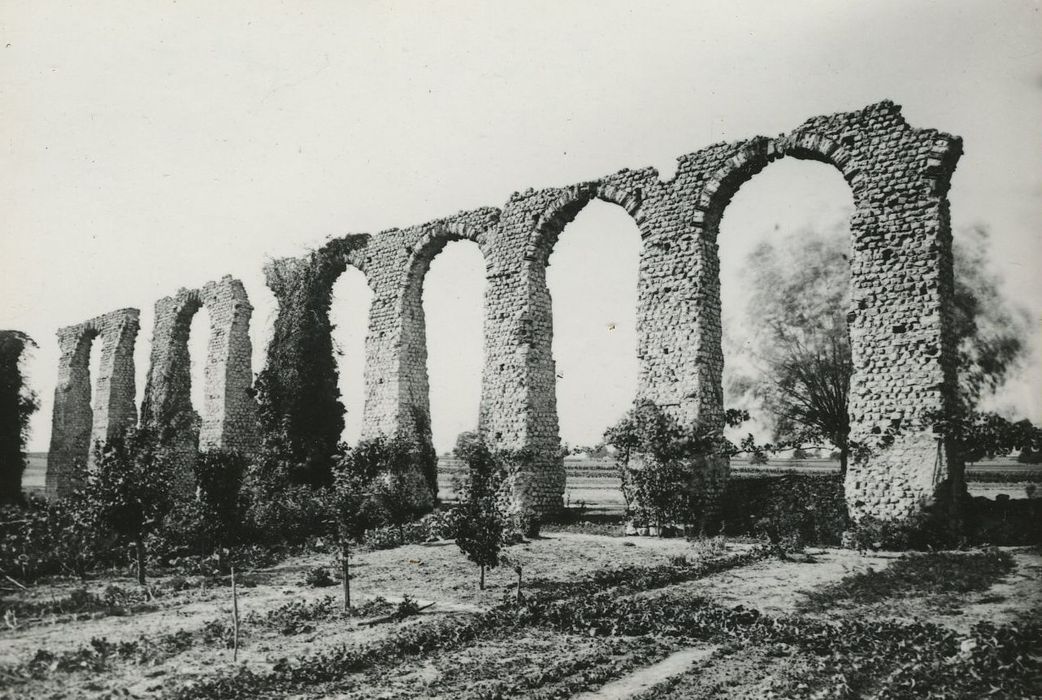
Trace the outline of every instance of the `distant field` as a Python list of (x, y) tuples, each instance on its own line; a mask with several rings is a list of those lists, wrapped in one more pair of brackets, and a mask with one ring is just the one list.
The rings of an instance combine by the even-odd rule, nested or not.
[[(620, 482), (616, 474), (614, 460), (606, 459), (565, 460), (567, 476), (565, 499), (572, 504), (580, 500), (591, 506), (617, 508), (623, 505)], [(999, 494), (1007, 494), (1013, 498), (1026, 498), (1026, 483), (1013, 483), (986, 480), (1002, 473), (1014, 473), (1039, 477), (1036, 483), (1042, 483), (1042, 465), (1022, 465), (1011, 458), (976, 463), (966, 468), (971, 495), (992, 498)], [(789, 460), (773, 460), (766, 465), (749, 465), (746, 459), (734, 459), (731, 464), (734, 470), (782, 471), (795, 470), (816, 473), (836, 472), (839, 466), (837, 461), (825, 459)], [(29, 463), (23, 478), (23, 489), (32, 492), (42, 492), (45, 484), (46, 453), (29, 453)], [(460, 460), (442, 456), (439, 460), (439, 495), (444, 499), (453, 499), (452, 483), (453, 477), (462, 474), (464, 466)]]
[(27, 467), (23, 475), (22, 485), (24, 490), (31, 492), (43, 492), (45, 485), (46, 461), (47, 453), (28, 453), (28, 462)]
[[(566, 474), (565, 499), (570, 505), (582, 500), (588, 506), (612, 509), (623, 507), (624, 502), (614, 459), (565, 459)], [(1042, 491), (1042, 465), (1024, 465), (1011, 458), (976, 463), (967, 467), (968, 487), (970, 494), (994, 499), (998, 494), (1006, 494), (1013, 498), (1027, 498), (1026, 487), (1031, 483), (1039, 484), (1038, 491)], [(747, 459), (737, 458), (730, 461), (734, 471), (787, 471), (792, 470), (813, 473), (838, 472), (839, 462), (827, 459), (771, 460), (767, 465), (750, 465)], [(454, 496), (452, 479), (463, 472), (464, 466), (460, 460), (442, 456), (439, 461), (439, 496), (450, 501)], [(1014, 483), (998, 481), (982, 481), (1003, 473), (1013, 473), (1039, 477), (1034, 482)]]

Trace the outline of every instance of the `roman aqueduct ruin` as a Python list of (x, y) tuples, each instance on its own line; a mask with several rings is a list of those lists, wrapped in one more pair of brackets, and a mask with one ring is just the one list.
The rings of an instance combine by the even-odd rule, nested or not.
[[(408, 228), (339, 238), (302, 257), (270, 261), (265, 274), (280, 306), (268, 362), (282, 372), (305, 371), (301, 336), (328, 336), (332, 285), (348, 265), (362, 271), (373, 293), (366, 344), (364, 437), (401, 433), (430, 444), (426, 335), (421, 299), (424, 277), (432, 260), (450, 240), (476, 241), (485, 259), (484, 360), (479, 430), (494, 448), (525, 450), (528, 460), (514, 487), (515, 499), (544, 513), (561, 508), (565, 475), (559, 456), (551, 302), (546, 282), (547, 260), (562, 229), (593, 198), (616, 204), (633, 217), (642, 238), (638, 290), (639, 397), (652, 400), (683, 421), (723, 427), (720, 290), (717, 236), (722, 214), (740, 186), (777, 158), (790, 157), (831, 163), (843, 175), (853, 194), (850, 329), (854, 369), (848, 406), (853, 440), (871, 448), (852, 463), (846, 478), (846, 495), (852, 515), (904, 520), (932, 498), (962, 490), (962, 463), (931, 425), (930, 416), (951, 414), (956, 406), (955, 350), (950, 320), (953, 276), (947, 188), (962, 148), (959, 137), (907, 125), (895, 104), (885, 101), (859, 111), (812, 118), (786, 135), (711, 146), (679, 158), (676, 176), (663, 182), (654, 169), (625, 170), (581, 184), (515, 193), (501, 209), (483, 208)], [(255, 455), (259, 444), (258, 412), (249, 391), (253, 380), (247, 331), (251, 309), (241, 282), (228, 278), (157, 301), (149, 377), (140, 418), (172, 426), (185, 450), (220, 446)], [(122, 309), (57, 331), (61, 350), (47, 478), (50, 493), (64, 493), (69, 466), (88, 457), (90, 444), (135, 423), (133, 347), (138, 329), (138, 310)], [(205, 377), (209, 419), (194, 438), (187, 342), (190, 318), (201, 305), (210, 311), (211, 331)], [(88, 352), (93, 338), (101, 338), (101, 368), (90, 403)], [(318, 371), (336, 373), (331, 356)], [(726, 478), (727, 462), (710, 467)], [(338, 435), (323, 438), (335, 446)]]

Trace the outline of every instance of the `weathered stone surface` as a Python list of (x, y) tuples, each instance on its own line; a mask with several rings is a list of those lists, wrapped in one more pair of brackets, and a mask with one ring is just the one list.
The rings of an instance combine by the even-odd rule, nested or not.
[[(681, 420), (720, 427), (723, 423), (719, 264), (716, 237), (723, 212), (739, 187), (774, 160), (786, 156), (832, 163), (851, 186), (856, 207), (852, 222), (852, 279), (851, 338), (854, 363), (850, 408), (853, 439), (867, 448), (848, 470), (847, 494), (854, 517), (907, 518), (937, 493), (962, 490), (962, 464), (932, 433), (929, 416), (955, 409), (955, 358), (951, 329), (952, 260), (946, 191), (962, 146), (958, 137), (908, 126), (893, 103), (885, 101), (856, 112), (812, 118), (786, 135), (711, 146), (680, 158), (676, 177), (664, 183), (654, 169), (628, 170), (578, 185), (515, 193), (501, 210), (481, 209), (416, 227), (337, 239), (307, 258), (276, 261), (269, 266), (269, 282), (282, 304), (292, 304), (293, 291), (304, 284), (322, 284), (329, 290), (337, 275), (304, 275), (317, 264), (341, 270), (350, 263), (364, 272), (374, 293), (366, 345), (365, 435), (413, 431), (419, 440), (429, 440), (429, 411), (422, 282), (433, 256), (451, 239), (476, 240), (486, 258), (485, 351), (480, 430), (494, 447), (526, 451), (528, 470), (514, 480), (516, 499), (543, 512), (560, 509), (564, 486), (556, 412), (551, 299), (544, 274), (549, 255), (564, 226), (593, 198), (617, 204), (633, 216), (642, 236), (638, 294), (639, 396), (656, 402)], [(729, 466), (718, 459), (707, 482), (722, 488)]]
[[(52, 433), (46, 473), (46, 493), (50, 496), (65, 496), (76, 486), (71, 476), (75, 466), (87, 464), (91, 458), (93, 444), (108, 439), (137, 422), (137, 411), (135, 403), (134, 346), (139, 327), (139, 313), (137, 309), (128, 308), (111, 312), (76, 325), (60, 328), (57, 333), (60, 355), (53, 410)], [(92, 410), (89, 359), (94, 338), (101, 338), (99, 376), (95, 378)]]
[[(256, 455), (259, 441), (257, 409), (250, 391), (253, 381), (252, 368), (252, 347), (248, 332), (252, 308), (240, 280), (226, 276), (218, 281), (209, 282), (199, 289), (181, 289), (173, 296), (163, 298), (156, 302), (150, 365), (141, 415), (142, 423), (153, 426), (160, 430), (161, 437), (181, 453), (179, 479), (185, 489), (191, 485), (191, 463), (198, 450), (222, 449), (250, 456)], [(204, 372), (204, 402), (201, 415), (193, 409), (191, 402), (191, 371), (188, 342), (192, 317), (202, 306), (207, 309), (210, 323), (208, 349)]]

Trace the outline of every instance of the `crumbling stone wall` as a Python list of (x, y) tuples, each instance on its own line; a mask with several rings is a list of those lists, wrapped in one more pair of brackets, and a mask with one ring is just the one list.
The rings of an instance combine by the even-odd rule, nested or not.
[[(75, 486), (75, 466), (89, 463), (95, 443), (113, 437), (137, 421), (133, 351), (139, 325), (139, 310), (127, 307), (96, 317), (82, 323), (59, 329), (57, 333), (60, 355), (53, 410), (52, 433), (46, 473), (46, 493), (50, 496), (66, 496)], [(89, 363), (92, 344), (100, 337), (100, 364), (93, 391), (93, 406)]]
[[(429, 440), (425, 334), (420, 298), (423, 276), (446, 239), (465, 238), (478, 242), (486, 259), (485, 348), (480, 430), (494, 447), (524, 452), (526, 467), (514, 484), (516, 500), (545, 513), (560, 508), (565, 476), (558, 454), (559, 441), (552, 348), (552, 303), (544, 275), (550, 252), (563, 227), (594, 197), (619, 205), (633, 217), (642, 238), (638, 292), (639, 397), (652, 400), (684, 423), (698, 422), (709, 428), (723, 426), (718, 229), (725, 207), (742, 184), (774, 160), (786, 156), (820, 161), (835, 166), (851, 186), (856, 207), (852, 222), (852, 307), (849, 314), (854, 365), (850, 409), (853, 439), (862, 446), (847, 474), (847, 497), (854, 517), (907, 518), (936, 496), (962, 491), (962, 465), (946, 443), (931, 431), (931, 415), (955, 412), (955, 358), (951, 327), (952, 259), (946, 193), (962, 145), (958, 137), (908, 126), (893, 103), (885, 101), (856, 112), (812, 118), (786, 135), (711, 146), (680, 158), (676, 177), (663, 182), (654, 169), (628, 170), (577, 185), (515, 193), (501, 210), (484, 209), (416, 227), (336, 240), (313, 255), (269, 264), (269, 283), (295, 327), (328, 333), (328, 290), (343, 267), (343, 249), (350, 248), (350, 262), (364, 272), (374, 293), (367, 339), (365, 434), (412, 432), (418, 440)], [(727, 460), (708, 459), (704, 484), (711, 502), (727, 479)], [(301, 289), (319, 289), (320, 306), (298, 303)], [(320, 370), (335, 380), (335, 366), (325, 362)], [(273, 344), (288, 342), (277, 330)]]
[(265, 268), (266, 281), (277, 299), (279, 308), (267, 354), (265, 367), (258, 376), (257, 385), (262, 432), (268, 453), (284, 463), (294, 465), (296, 471), (286, 476), (294, 481), (319, 485), (329, 483), (331, 463), (344, 425), (344, 405), (340, 402), (329, 315), (333, 284), (349, 265), (365, 273), (365, 257), (356, 251), (363, 251), (369, 236), (348, 236), (330, 242), (322, 248), (302, 257), (269, 261)]
[[(931, 429), (935, 418), (957, 412), (952, 308), (953, 278), (947, 192), (962, 143), (951, 135), (907, 125), (895, 104), (885, 101), (856, 112), (812, 118), (786, 135), (713, 145), (680, 158), (676, 176), (663, 182), (654, 169), (628, 170), (577, 185), (514, 193), (502, 209), (483, 208), (414, 227), (338, 238), (306, 256), (269, 262), (265, 275), (279, 302), (279, 313), (257, 389), (263, 396), (264, 435), (288, 461), (302, 465), (301, 481), (324, 482), (343, 426), (329, 322), (332, 285), (349, 264), (363, 272), (373, 293), (367, 332), (363, 437), (398, 434), (414, 440), (430, 458), (423, 473), (432, 493), (437, 489), (430, 433), (425, 319), (421, 303), (424, 277), (434, 256), (451, 240), (474, 240), (486, 259), (484, 366), (479, 430), (493, 447), (511, 451), (523, 466), (512, 483), (515, 504), (546, 513), (560, 509), (564, 487), (556, 407), (551, 296), (545, 282), (550, 253), (562, 230), (594, 197), (620, 206), (634, 219), (642, 238), (638, 290), (638, 398), (652, 400), (683, 423), (723, 428), (719, 266), (717, 239), (720, 220), (737, 188), (773, 161), (784, 156), (815, 160), (837, 167), (853, 193), (850, 329), (854, 369), (850, 394), (851, 439), (859, 446), (847, 474), (846, 493), (853, 518), (907, 519), (936, 497), (953, 504), (964, 488), (960, 457)], [(255, 453), (258, 441), (256, 407), (250, 398), (249, 303), (239, 281), (225, 279), (157, 301), (152, 361), (141, 418), (167, 430), (188, 456), (199, 445)], [(58, 332), (62, 353), (48, 484), (76, 459), (85, 459), (92, 433), (98, 439), (133, 421), (133, 372), (128, 370), (138, 312), (126, 309)], [(206, 374), (207, 398), (202, 423), (191, 408), (187, 338), (191, 316), (204, 304), (211, 313), (211, 342)], [(707, 502), (715, 501), (728, 476), (728, 460), (707, 455), (701, 481)], [(102, 335), (106, 353), (92, 417), (87, 362), (92, 337)]]
[[(481, 209), (414, 227), (385, 231), (373, 236), (353, 235), (332, 241), (319, 250), (302, 257), (270, 261), (265, 269), (268, 283), (279, 303), (279, 313), (266, 367), (261, 377), (265, 395), (265, 426), (289, 426), (288, 453), (312, 463), (311, 473), (324, 471), (343, 429), (342, 410), (336, 391), (336, 364), (331, 350), (329, 314), (333, 285), (348, 264), (362, 271), (372, 292), (365, 348), (365, 405), (361, 438), (402, 435), (416, 443), (424, 454), (424, 477), (432, 494), (437, 492), (436, 456), (431, 445), (425, 318), (422, 306), (422, 282), (433, 258), (451, 240), (472, 240), (484, 251), (485, 234), (496, 224), (497, 210)], [(339, 419), (334, 422), (318, 412), (334, 411)], [(312, 400), (316, 394), (321, 398), (319, 407)]]
[[(259, 441), (257, 411), (252, 395), (251, 343), (248, 333), (252, 307), (241, 282), (228, 276), (197, 289), (181, 289), (173, 296), (162, 298), (156, 302), (150, 365), (142, 408), (142, 423), (157, 428), (161, 438), (179, 454), (179, 480), (184, 489), (191, 486), (191, 464), (198, 450), (222, 449), (250, 456), (256, 455)], [(204, 374), (204, 396), (201, 415), (194, 410), (191, 401), (191, 375), (188, 342), (192, 317), (203, 306), (209, 314), (210, 330)]]

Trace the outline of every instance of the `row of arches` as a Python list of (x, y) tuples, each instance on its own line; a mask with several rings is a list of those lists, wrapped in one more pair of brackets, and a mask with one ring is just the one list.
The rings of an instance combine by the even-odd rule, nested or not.
[[(555, 360), (557, 401), (562, 440), (573, 446), (598, 443), (605, 428), (622, 415), (637, 393), (636, 300), (640, 242), (639, 231), (629, 217), (617, 206), (594, 200), (580, 212), (548, 259), (547, 281), (554, 309), (553, 350)], [(439, 453), (450, 452), (459, 433), (477, 429), (481, 396), (485, 262), (478, 245), (471, 240), (450, 241), (433, 257), (419, 287), (422, 298), (433, 445)], [(343, 439), (350, 445), (361, 439), (364, 398), (364, 343), (372, 294), (361, 271), (350, 267), (334, 282), (330, 315), (339, 375), (338, 385), (346, 411)]]
[[(653, 401), (684, 422), (723, 427), (719, 230), (725, 209), (742, 184), (784, 154), (834, 165), (850, 188), (855, 208), (851, 223), (851, 341), (855, 369), (851, 384), (850, 414), (853, 437), (874, 450), (873, 458), (848, 475), (848, 498), (856, 509), (884, 517), (905, 517), (942, 482), (960, 478), (954, 461), (928, 471), (919, 464), (947, 451), (937, 446), (926, 416), (950, 409), (954, 398), (954, 358), (950, 335), (951, 257), (945, 194), (961, 146), (958, 139), (930, 130), (911, 129), (893, 103), (883, 102), (858, 112), (811, 119), (788, 136), (712, 146), (681, 158), (674, 178), (664, 183), (653, 169), (622, 172), (576, 186), (515, 193), (502, 209), (478, 209), (416, 227), (340, 238), (302, 258), (271, 261), (264, 271), (279, 306), (265, 368), (254, 387), (270, 400), (266, 421), (283, 433), (293, 460), (310, 468), (331, 457), (343, 429), (334, 358), (330, 315), (334, 284), (350, 266), (360, 271), (371, 294), (364, 345), (364, 406), (359, 437), (404, 434), (431, 445), (430, 377), (428, 371), (428, 326), (423, 301), (424, 284), (435, 258), (450, 242), (469, 241), (479, 249), (483, 265), (481, 389), (478, 427), (492, 446), (524, 452), (524, 468), (513, 486), (516, 500), (544, 512), (559, 509), (564, 486), (560, 460), (559, 367), (555, 357), (551, 254), (564, 228), (596, 199), (617, 206), (638, 232), (636, 315), (637, 397)], [(722, 484), (727, 461), (709, 465), (723, 477), (706, 483)], [(154, 345), (151, 378), (159, 366)]]

